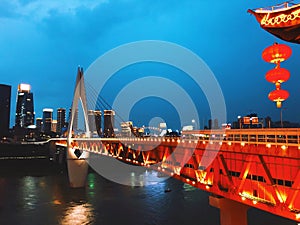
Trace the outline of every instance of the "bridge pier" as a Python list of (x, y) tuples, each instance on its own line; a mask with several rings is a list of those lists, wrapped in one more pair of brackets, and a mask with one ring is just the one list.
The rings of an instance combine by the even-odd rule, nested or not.
[(70, 185), (73, 188), (80, 188), (85, 187), (86, 183), (86, 179), (88, 172), (88, 164), (85, 158), (78, 158), (74, 153), (74, 149), (69, 147), (68, 146), (67, 157), (67, 162), (68, 174)]
[(232, 200), (220, 197), (213, 196), (209, 196), (209, 201), (210, 205), (220, 209), (220, 225), (247, 225), (247, 211), (249, 207), (249, 206), (243, 204)]

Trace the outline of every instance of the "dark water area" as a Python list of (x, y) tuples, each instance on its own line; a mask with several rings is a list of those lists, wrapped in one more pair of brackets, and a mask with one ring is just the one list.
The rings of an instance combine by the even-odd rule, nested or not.
[[(73, 189), (69, 187), (67, 172), (65, 167), (57, 166), (44, 166), (30, 163), (25, 166), (20, 164), (11, 164), (11, 166), (0, 164), (0, 224), (11, 225), (53, 225), (57, 224), (66, 225), (86, 224), (101, 225), (130, 225), (134, 224), (143, 225), (190, 225), (194, 224), (203, 225), (219, 225), (219, 210), (209, 205), (208, 200), (209, 193), (197, 189), (172, 178), (163, 181), (156, 184), (140, 187), (134, 187), (118, 184), (108, 180), (91, 170), (88, 174), (86, 188), (78, 189)], [(248, 210), (248, 217), (249, 225), (295, 225), (298, 223), (255, 209)], [(155, 175), (155, 172), (148, 171), (149, 174)], [(169, 193), (164, 191), (168, 189), (172, 190)]]

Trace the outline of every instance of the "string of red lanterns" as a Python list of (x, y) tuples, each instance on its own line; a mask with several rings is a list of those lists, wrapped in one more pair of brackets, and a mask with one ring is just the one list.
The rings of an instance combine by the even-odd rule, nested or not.
[(291, 56), (292, 52), (291, 48), (289, 46), (282, 44), (274, 43), (273, 45), (268, 47), (264, 50), (262, 54), (262, 58), (267, 62), (276, 64), (275, 68), (267, 72), (265, 77), (267, 81), (275, 84), (275, 90), (270, 92), (268, 96), (268, 97), (271, 101), (276, 102), (276, 104), (277, 108), (281, 108), (282, 102), (286, 100), (289, 96), (289, 92), (281, 89), (281, 85), (282, 83), (287, 81), (290, 77), (290, 72), (286, 69), (280, 67), (280, 63), (286, 60)]

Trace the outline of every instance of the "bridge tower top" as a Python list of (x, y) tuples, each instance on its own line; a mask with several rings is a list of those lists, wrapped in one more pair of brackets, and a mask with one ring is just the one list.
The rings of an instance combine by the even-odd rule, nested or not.
[(84, 118), (85, 126), (87, 135), (89, 135), (90, 131), (89, 127), (88, 118), (87, 102), (85, 85), (84, 80), (84, 74), (83, 69), (82, 67), (78, 67), (74, 93), (73, 102), (72, 100), (71, 114), (69, 119), (68, 130), (68, 141), (71, 139), (72, 135), (73, 127), (74, 123), (75, 115), (78, 109), (78, 103), (80, 99), (80, 101), (82, 106)]

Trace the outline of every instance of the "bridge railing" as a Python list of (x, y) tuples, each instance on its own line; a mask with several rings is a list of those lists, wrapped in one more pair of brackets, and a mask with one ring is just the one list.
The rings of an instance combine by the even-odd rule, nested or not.
[[(139, 141), (162, 142), (167, 141), (171, 142), (192, 141), (199, 141), (197, 140), (205, 141), (231, 143), (238, 143), (243, 144), (247, 143), (256, 144), (275, 145), (296, 146), (300, 148), (300, 129), (296, 128), (273, 128), (269, 129), (231, 129), (223, 130), (219, 129), (215, 130), (201, 130), (183, 131), (181, 137), (146, 137), (136, 138), (138, 137), (130, 138), (80, 138), (74, 137), (73, 140), (83, 141), (87, 140), (100, 141), (117, 140), (122, 141)], [(59, 138), (55, 139), (50, 139), (53, 141), (58, 140), (65, 141), (67, 138)]]
[(217, 130), (203, 130), (183, 131), (182, 133), (183, 137), (188, 138), (196, 138), (200, 140), (206, 140), (223, 142), (242, 143), (265, 144), (275, 144), (282, 145), (284, 144), (288, 146), (300, 146), (300, 129), (294, 128), (281, 128), (275, 129), (239, 129)]

